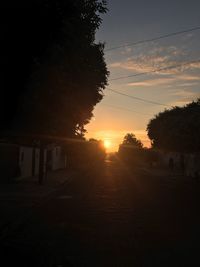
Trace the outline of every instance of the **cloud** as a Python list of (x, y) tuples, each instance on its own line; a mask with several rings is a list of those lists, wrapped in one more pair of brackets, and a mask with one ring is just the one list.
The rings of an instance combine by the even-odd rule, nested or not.
[(193, 64), (192, 62), (189, 66), (192, 68), (196, 69), (200, 69), (200, 62), (194, 62)]
[(189, 103), (192, 102), (185, 99), (186, 100), (182, 99), (181, 99), (176, 101), (170, 103), (170, 104), (172, 107), (179, 106), (184, 106)]
[(199, 95), (200, 94), (192, 91), (184, 90), (175, 90), (171, 92), (171, 95), (176, 96), (187, 98), (190, 97), (195, 97)]
[[(200, 70), (200, 62), (196, 62), (186, 65), (189, 60), (186, 58), (187, 54), (183, 49), (172, 46), (167, 47), (161, 47), (147, 48), (146, 52), (141, 52), (137, 54), (133, 56), (130, 56), (121, 61), (114, 62), (108, 65), (111, 68), (116, 68), (126, 70), (130, 72), (139, 73), (149, 72), (154, 71), (157, 69), (164, 69), (156, 72), (162, 75), (168, 75), (179, 74), (187, 70), (194, 69)], [(170, 68), (171, 66), (182, 65), (175, 68)], [(165, 68), (169, 68), (170, 69), (165, 69)], [(126, 49), (126, 53), (128, 52)]]
[[(128, 58), (127, 60), (119, 62), (116, 62), (109, 64), (109, 67), (114, 68), (119, 68), (125, 70), (132, 71), (135, 73), (153, 72), (157, 69), (160, 69), (167, 68), (173, 65), (177, 65), (178, 63), (174, 61), (171, 61), (167, 60), (167, 57), (149, 56), (144, 56), (144, 55), (139, 58), (131, 58), (133, 59)], [(173, 69), (168, 70), (162, 70), (158, 71), (160, 75), (161, 74), (173, 74), (178, 72)]]
[(180, 80), (187, 81), (200, 81), (200, 77), (198, 74), (198, 76), (187, 74), (182, 74), (178, 76), (179, 81)]
[(194, 82), (184, 82), (186, 83), (182, 83), (178, 85), (175, 86), (182, 87), (192, 87), (199, 84), (200, 83)]
[(194, 92), (190, 90), (191, 91), (187, 90), (180, 90), (176, 89), (176, 90), (171, 91), (171, 96), (178, 98), (174, 101), (175, 102), (169, 103), (173, 106), (178, 106), (187, 104), (196, 99), (199, 97), (200, 97), (200, 93)]
[(134, 82), (126, 84), (129, 86), (134, 86), (149, 87), (164, 85), (171, 83), (175, 81), (175, 78), (159, 78), (157, 79), (151, 79), (139, 82)]
[(124, 51), (121, 51), (122, 56), (123, 55), (127, 55), (133, 52), (133, 47), (126, 47), (122, 50)]
[(185, 87), (183, 86), (188, 87), (193, 86), (198, 84), (198, 81), (200, 81), (200, 76), (198, 76), (187, 74), (179, 74), (175, 75), (171, 75), (170, 77), (163, 77), (155, 79), (147, 79), (143, 81), (132, 82), (127, 84), (127, 86), (147, 87), (153, 87), (157, 86), (168, 85), (168, 86), (173, 84), (176, 83), (176, 86)]

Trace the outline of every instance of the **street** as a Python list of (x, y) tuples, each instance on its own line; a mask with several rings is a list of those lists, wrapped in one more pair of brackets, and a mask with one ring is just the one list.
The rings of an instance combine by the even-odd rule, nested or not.
[(4, 266), (11, 266), (13, 260), (17, 266), (200, 266), (199, 249), (199, 240), (200, 236), (199, 195), (200, 185), (197, 181), (184, 180), (180, 177), (176, 177), (172, 175), (162, 176), (144, 173), (127, 166), (117, 157), (112, 160), (107, 159), (104, 165), (87, 175), (75, 177), (72, 182), (63, 186), (53, 196), (38, 207), (34, 208), (19, 227), (7, 235), (2, 244), (1, 251), (5, 262)]

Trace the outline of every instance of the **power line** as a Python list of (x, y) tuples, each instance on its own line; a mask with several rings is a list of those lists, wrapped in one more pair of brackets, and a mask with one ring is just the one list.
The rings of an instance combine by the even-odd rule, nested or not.
[(114, 47), (109, 48), (105, 50), (105, 52), (118, 49), (125, 47), (128, 47), (137, 45), (141, 44), (155, 41), (166, 38), (178, 35), (187, 33), (195, 31), (200, 30), (200, 26), (199, 26), (192, 28), (181, 31), (179, 31), (163, 35), (160, 35), (160, 36), (148, 39), (146, 39), (142, 40), (127, 44), (121, 45)]
[(142, 115), (149, 116), (153, 116), (151, 114), (143, 113), (130, 109), (125, 108), (118, 106), (106, 104), (101, 104), (101, 105), (109, 107), (116, 109), (122, 110), (130, 112), (135, 113)]
[(200, 63), (200, 59), (196, 60), (187, 62), (174, 65), (173, 65), (166, 67), (155, 69), (153, 70), (140, 73), (133, 74), (131, 75), (123, 76), (115, 78), (110, 79), (107, 81), (112, 81), (124, 79), (132, 77), (141, 76), (154, 73), (166, 70), (174, 69), (180, 67), (188, 65), (195, 63)]
[(137, 100), (148, 103), (152, 104), (157, 105), (168, 107), (172, 107), (172, 106), (158, 102), (153, 101), (137, 97), (122, 93), (112, 89), (108, 88), (106, 89), (110, 91), (111, 91), (117, 94), (121, 95)]

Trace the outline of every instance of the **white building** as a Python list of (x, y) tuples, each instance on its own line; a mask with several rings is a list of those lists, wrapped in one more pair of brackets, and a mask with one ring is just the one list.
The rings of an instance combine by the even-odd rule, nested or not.
[[(39, 173), (40, 149), (36, 147), (27, 146), (23, 146), (14, 144), (0, 143), (0, 172), (4, 177), (1, 179), (16, 178), (22, 178), (34, 176), (38, 175)], [(53, 171), (66, 168), (67, 164), (66, 155), (62, 147), (54, 145), (49, 145), (44, 151), (44, 164), (43, 168), (44, 173), (47, 171)]]

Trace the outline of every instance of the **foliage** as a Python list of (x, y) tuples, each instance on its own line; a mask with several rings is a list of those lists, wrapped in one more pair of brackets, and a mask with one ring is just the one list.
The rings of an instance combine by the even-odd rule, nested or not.
[(122, 145), (129, 146), (133, 146), (137, 148), (142, 148), (143, 146), (142, 142), (138, 139), (136, 137), (133, 133), (127, 133), (124, 138), (123, 141)]
[(53, 135), (66, 136), (75, 136), (83, 137), (85, 132), (84, 125), (89, 122), (94, 106), (104, 97), (102, 92), (107, 83), (108, 72), (104, 58), (104, 44), (95, 44), (95, 33), (101, 23), (101, 19), (100, 15), (106, 12), (106, 1), (90, 0), (43, 0), (37, 1), (33, 0), (24, 5), (18, 0), (14, 7), (1, 9), (1, 25), (3, 30), (0, 37), (3, 44), (3, 48), (1, 52), (1, 60), (4, 67), (2, 75), (2, 103), (0, 112), (1, 120), (1, 131), (10, 128), (24, 132)]
[(151, 119), (147, 127), (148, 136), (151, 140), (153, 148), (158, 148), (166, 150), (182, 152), (194, 152), (200, 150), (200, 138), (199, 140), (200, 132), (200, 99), (196, 100), (198, 101), (194, 101), (183, 107), (173, 107), (172, 109), (163, 111), (154, 117), (156, 118)]
[(138, 139), (136, 137), (133, 133), (127, 133), (124, 137), (122, 144), (119, 147), (119, 149), (118, 154), (120, 158), (130, 166), (135, 166), (141, 164), (143, 160), (143, 146), (142, 142)]

